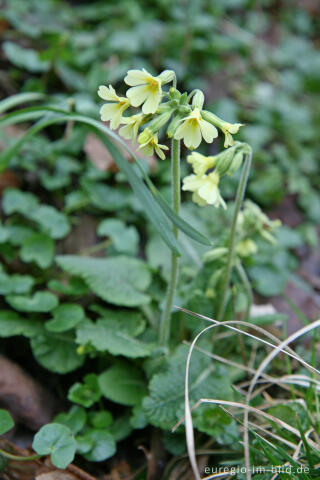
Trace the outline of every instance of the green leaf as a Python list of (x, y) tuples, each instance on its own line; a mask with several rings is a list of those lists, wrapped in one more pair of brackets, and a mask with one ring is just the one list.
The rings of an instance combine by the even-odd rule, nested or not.
[(15, 274), (10, 276), (3, 272), (0, 272), (0, 295), (19, 294), (23, 294), (28, 293), (34, 284), (34, 278), (30, 276), (26, 275), (21, 275)]
[[(26, 120), (26, 116), (30, 115), (37, 119), (40, 112), (56, 112), (57, 116), (53, 118), (44, 119), (29, 129), (27, 133), (14, 144), (0, 155), (0, 164), (4, 167), (7, 165), (11, 158), (19, 149), (25, 141), (44, 128), (52, 124), (65, 122), (69, 120), (86, 124), (93, 128), (98, 136), (106, 145), (118, 167), (124, 172), (134, 192), (141, 203), (148, 217), (171, 250), (179, 255), (179, 247), (171, 229), (167, 217), (185, 233), (192, 238), (205, 245), (211, 245), (211, 243), (206, 237), (196, 230), (175, 213), (153, 184), (130, 149), (123, 140), (99, 121), (83, 115), (73, 114), (51, 107), (33, 107), (33, 108), (15, 112), (15, 115), (10, 114), (1, 120), (0, 123), (7, 124), (8, 116), (12, 123)], [(109, 140), (111, 138), (114, 140), (130, 153), (144, 179), (151, 190), (152, 194), (146, 187), (138, 175), (133, 167), (124, 157), (121, 151)]]
[(36, 50), (24, 48), (15, 43), (7, 41), (2, 44), (2, 46), (5, 54), (9, 61), (14, 65), (18, 67), (34, 73), (39, 73), (47, 71), (49, 67), (49, 62), (41, 60), (39, 54)]
[[(183, 345), (177, 348), (174, 354), (168, 360), (165, 372), (158, 373), (153, 376), (149, 385), (150, 395), (144, 399), (143, 404), (144, 413), (150, 422), (154, 425), (164, 429), (171, 429), (184, 414), (185, 376), (186, 359), (188, 351), (188, 347)], [(195, 403), (201, 398), (219, 398), (228, 399), (232, 398), (231, 384), (225, 369), (217, 369), (212, 362), (210, 358), (195, 350), (192, 355), (189, 378), (190, 386), (190, 401), (191, 405)]]
[(54, 423), (58, 423), (67, 426), (71, 431), (75, 435), (81, 431), (84, 427), (86, 423), (87, 418), (87, 414), (85, 410), (81, 407), (75, 405), (71, 407), (68, 413), (61, 413), (57, 415), (54, 419)]
[[(141, 166), (139, 162), (133, 153), (127, 145), (122, 139), (114, 135), (115, 139), (120, 145), (126, 149), (133, 159), (138, 168), (138, 169), (149, 188), (154, 198), (164, 213), (173, 223), (187, 235), (205, 245), (211, 246), (212, 244), (206, 237), (196, 230), (175, 213), (161, 194), (156, 188)], [(121, 168), (118, 164), (118, 155), (122, 156), (121, 151), (115, 147), (115, 146), (110, 140), (105, 137), (103, 139), (100, 135), (99, 137), (106, 145), (113, 157), (115, 162)], [(146, 212), (147, 205), (142, 203), (142, 205)], [(163, 236), (158, 227), (157, 230), (160, 234), (163, 238)], [(131, 185), (134, 191), (132, 183)]]
[(0, 310), (0, 337), (5, 338), (18, 335), (23, 335), (29, 337), (40, 334), (43, 330), (42, 322), (25, 318), (21, 318), (16, 312), (9, 310)]
[(122, 415), (116, 419), (110, 427), (110, 431), (112, 434), (116, 442), (120, 442), (126, 438), (130, 435), (132, 431), (132, 427), (130, 423), (130, 412), (127, 412), (123, 415)]
[(101, 399), (101, 393), (97, 375), (93, 374), (87, 374), (83, 379), (83, 383), (78, 382), (73, 385), (69, 390), (68, 395), (68, 399), (73, 402), (81, 405), (87, 408), (91, 406), (95, 403)]
[(283, 293), (287, 282), (289, 278), (289, 271), (282, 269), (277, 268), (272, 265), (255, 265), (249, 268), (249, 274), (253, 282), (254, 287), (260, 295), (268, 296), (277, 295)]
[(12, 245), (17, 246), (22, 246), (22, 245), (29, 237), (35, 233), (31, 228), (27, 227), (24, 225), (16, 224), (12, 224), (14, 225), (8, 225), (9, 237), (9, 241)]
[(17, 189), (11, 188), (7, 188), (4, 192), (3, 197), (3, 201), (2, 206), (4, 211), (7, 216), (14, 213), (19, 213), (25, 216), (27, 216), (32, 212), (38, 208), (39, 203), (37, 197), (30, 193), (23, 192)]
[(57, 280), (50, 280), (48, 283), (48, 287), (49, 289), (68, 296), (82, 296), (88, 293), (89, 290), (84, 281), (80, 278), (72, 277), (68, 283), (64, 283)]
[(54, 242), (50, 237), (45, 234), (41, 234), (35, 233), (27, 238), (22, 244), (22, 248), (20, 252), (20, 256), (22, 260), (26, 262), (30, 262), (34, 261), (40, 268), (47, 268), (51, 265), (54, 255)]
[(38, 224), (43, 230), (46, 233), (56, 240), (62, 238), (70, 232), (70, 226), (67, 217), (53, 207), (48, 205), (39, 205), (39, 201), (33, 194), (20, 191), (21, 190), (9, 188), (5, 190), (3, 200), (3, 206), (4, 212), (8, 215), (15, 213), (19, 213)]
[(64, 237), (68, 234), (70, 230), (70, 226), (67, 217), (62, 213), (55, 209), (54, 207), (46, 205), (41, 205), (33, 212), (28, 215), (29, 218), (38, 223), (43, 230), (54, 239), (60, 239)]
[(121, 364), (113, 366), (104, 372), (99, 377), (99, 385), (102, 393), (107, 399), (119, 404), (124, 405), (133, 406), (139, 404), (147, 392), (146, 385), (141, 372), (128, 364)]
[(20, 104), (24, 104), (35, 101), (43, 99), (45, 96), (44, 94), (33, 92), (27, 92), (25, 93), (21, 93), (14, 95), (11, 96), (1, 101), (0, 102), (0, 112), (1, 114)]
[[(118, 142), (122, 142), (120, 138), (101, 123), (89, 117), (80, 115), (70, 114), (61, 110), (49, 107), (44, 107), (40, 108), (34, 107), (6, 115), (6, 116), (0, 120), (0, 124), (5, 125), (26, 121), (26, 119), (37, 118), (42, 114), (46, 112), (54, 112), (61, 114), (50, 118), (44, 118), (28, 130), (24, 136), (20, 138), (13, 144), (0, 154), (0, 171), (5, 169), (11, 159), (19, 150), (23, 144), (37, 133), (48, 126), (57, 123), (62, 123), (71, 120), (80, 122), (86, 124), (104, 134), (108, 135)], [(172, 251), (179, 255), (179, 247), (176, 239), (172, 232), (171, 225), (166, 216), (156, 203), (152, 195), (141, 179), (137, 174), (134, 168), (125, 158), (117, 147), (109, 141), (108, 148), (115, 161), (118, 166), (125, 174), (134, 192), (144, 208), (147, 215), (154, 226)], [(104, 136), (102, 140), (106, 140)], [(128, 147), (124, 144), (126, 149)]]
[(112, 424), (113, 420), (112, 414), (109, 411), (105, 410), (100, 410), (102, 411), (90, 412), (89, 415), (89, 421), (93, 428), (98, 429), (103, 429), (107, 428)]
[(146, 418), (141, 405), (136, 405), (132, 410), (132, 415), (130, 419), (130, 425), (135, 429), (141, 429), (145, 428), (148, 424), (148, 422)]
[(2, 244), (8, 241), (9, 237), (10, 237), (10, 233), (8, 229), (4, 226), (3, 226), (0, 221), (0, 244)]
[(31, 340), (31, 347), (34, 356), (41, 366), (53, 372), (63, 374), (73, 371), (82, 365), (85, 359), (77, 353), (76, 346), (73, 337), (65, 335), (57, 337), (47, 334), (43, 334), (33, 337)]
[(112, 304), (133, 307), (147, 304), (150, 300), (149, 296), (143, 293), (148, 287), (151, 281), (151, 275), (147, 264), (140, 260), (133, 258), (123, 256), (119, 256), (105, 259), (89, 258), (71, 255), (65, 255), (56, 257), (57, 264), (64, 270), (73, 275), (79, 276), (85, 281), (95, 294)]
[(89, 429), (83, 436), (85, 440), (92, 442), (93, 446), (89, 452), (84, 455), (87, 460), (94, 462), (100, 462), (105, 460), (113, 456), (116, 451), (116, 446), (114, 438), (110, 432), (97, 429)]
[(102, 183), (94, 182), (83, 182), (83, 187), (87, 196), (88, 201), (97, 208), (104, 211), (111, 212), (121, 210), (127, 206), (132, 202), (132, 195), (130, 191), (118, 188), (116, 189), (112, 187)]
[(28, 312), (48, 312), (56, 308), (58, 304), (58, 300), (56, 296), (49, 292), (44, 292), (37, 292), (32, 296), (30, 297), (22, 295), (10, 295), (6, 296), (6, 300), (11, 307), (19, 311)]
[(64, 332), (69, 330), (76, 326), (85, 316), (83, 308), (80, 305), (68, 303), (65, 303), (58, 306), (52, 313), (53, 319), (46, 322), (45, 327), (48, 331), (55, 332)]
[(52, 423), (43, 426), (35, 436), (32, 446), (37, 453), (41, 455), (50, 455), (51, 462), (56, 468), (64, 469), (73, 461), (75, 454), (77, 445), (74, 437), (69, 428), (64, 425), (61, 425), (57, 423)]
[(112, 245), (118, 253), (128, 253), (132, 255), (136, 255), (138, 250), (139, 236), (136, 228), (132, 226), (128, 227), (125, 224), (125, 223), (118, 219), (108, 219), (101, 221), (98, 227), (97, 232), (99, 236), (105, 236), (109, 237), (112, 241)]
[(140, 315), (134, 312), (117, 311), (109, 313), (108, 318), (99, 319), (96, 323), (89, 321), (83, 322), (78, 326), (76, 335), (77, 343), (83, 345), (88, 344), (92, 345), (95, 349), (101, 352), (108, 352), (114, 355), (122, 355), (131, 358), (145, 357), (150, 355), (153, 349), (154, 345), (143, 342), (135, 337), (140, 334), (143, 329), (145, 324)]
[(6, 410), (0, 409), (0, 435), (3, 435), (14, 427), (14, 422), (11, 416)]

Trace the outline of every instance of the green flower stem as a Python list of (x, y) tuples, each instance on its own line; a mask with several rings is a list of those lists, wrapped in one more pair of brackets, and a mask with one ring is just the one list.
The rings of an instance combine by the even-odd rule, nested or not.
[[(173, 300), (178, 278), (178, 256), (172, 252), (171, 257), (171, 267), (170, 278), (167, 291), (164, 311), (163, 311), (160, 322), (159, 337), (159, 343), (163, 346), (167, 346), (169, 341), (171, 324), (171, 312)], [(172, 139), (171, 160), (172, 186), (172, 205), (175, 213), (179, 214), (181, 197), (180, 192), (181, 187), (180, 172), (180, 141), (178, 140)], [(176, 225), (173, 225), (173, 231), (176, 238), (178, 237), (178, 229)]]
[(236, 229), (238, 217), (243, 200), (250, 170), (252, 159), (252, 152), (246, 154), (244, 164), (242, 170), (235, 201), (235, 207), (232, 222), (229, 243), (227, 260), (222, 290), (220, 307), (218, 313), (217, 320), (222, 321), (225, 312), (227, 295), (230, 282), (230, 278), (233, 264), (234, 258), (236, 239)]
[(248, 278), (244, 268), (242, 264), (239, 259), (238, 259), (236, 263), (236, 268), (237, 272), (245, 290), (247, 297), (247, 306), (245, 314), (245, 321), (248, 321), (250, 317), (250, 312), (253, 301), (253, 295), (251, 286)]
[(38, 459), (42, 457), (42, 455), (37, 454), (30, 456), (18, 456), (5, 451), (1, 449), (0, 450), (0, 456), (2, 456), (10, 460), (19, 461), (32, 461)]

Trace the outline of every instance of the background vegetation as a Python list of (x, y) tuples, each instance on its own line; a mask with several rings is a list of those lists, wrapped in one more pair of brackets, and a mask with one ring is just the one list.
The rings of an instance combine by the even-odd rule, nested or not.
[[(173, 436), (170, 431), (184, 413), (184, 372), (188, 347), (181, 342), (191, 339), (207, 324), (178, 311), (174, 315), (170, 357), (155, 347), (160, 308), (168, 275), (169, 251), (152, 225), (148, 224), (142, 207), (108, 151), (87, 126), (69, 121), (65, 126), (54, 125), (29, 140), (12, 158), (0, 178), (2, 221), (0, 229), (1, 272), (0, 351), (18, 363), (51, 392), (60, 415), (54, 420), (72, 430), (81, 465), (99, 475), (103, 468), (118, 464), (124, 451), (131, 469), (140, 468), (144, 457), (136, 458), (135, 447), (142, 444), (152, 451), (166, 451), (168, 479), (177, 457), (186, 453), (183, 426)], [(3, 98), (22, 92), (42, 93), (45, 104), (98, 119), (99, 101), (96, 92), (100, 84), (120, 86), (128, 68), (144, 68), (156, 74), (165, 69), (175, 69), (182, 89), (203, 88), (210, 109), (230, 122), (245, 123), (236, 139), (251, 144), (254, 154), (247, 196), (272, 218), (281, 218), (283, 225), (276, 231), (276, 244), (266, 242), (256, 225), (248, 225), (244, 237), (254, 241), (258, 249), (240, 257), (255, 292), (255, 303), (273, 303), (284, 311), (294, 310), (299, 319), (306, 322), (319, 310), (319, 285), (318, 227), (320, 220), (320, 167), (318, 145), (320, 133), (320, 102), (319, 8), (316, 2), (253, 0), (176, 1), (64, 2), (55, 0), (1, 1), (0, 93)], [(182, 267), (175, 304), (214, 318), (217, 310), (223, 261), (204, 255), (209, 249), (181, 235)], [(199, 408), (194, 415), (198, 450), (218, 450), (218, 457), (209, 457), (212, 464), (232, 459), (241, 463), (241, 426), (218, 407)], [(210, 357), (195, 350), (190, 372), (191, 404), (203, 397), (240, 400), (241, 392), (232, 385), (245, 379), (247, 373), (212, 361)], [(187, 193), (183, 198), (182, 217), (213, 241), (215, 247), (224, 247), (228, 237), (232, 204), (238, 179), (236, 175), (222, 184), (223, 197), (231, 202), (227, 212), (195, 206)], [(245, 365), (254, 349), (252, 338), (227, 337), (221, 331), (213, 344), (209, 336), (199, 344), (203, 350)], [(316, 394), (310, 387), (307, 406), (273, 406), (273, 413), (299, 428), (310, 429)], [(140, 158), (141, 163), (161, 192), (170, 200), (170, 163)], [(234, 273), (226, 319), (243, 318), (247, 299), (242, 279)], [(277, 334), (296, 328), (291, 315), (287, 326), (284, 314), (251, 315), (250, 322), (265, 325)], [(10, 148), (27, 129), (29, 124), (7, 125), (0, 129), (0, 149)], [(257, 464), (276, 460), (254, 437), (252, 454)], [(202, 151), (213, 156), (223, 147), (218, 140)], [(279, 375), (286, 371), (283, 360), (275, 360), (272, 371)], [(311, 349), (303, 345), (300, 352), (311, 361)], [(262, 359), (263, 349), (258, 346), (253, 363)], [(255, 397), (256, 405), (263, 405), (263, 395)], [(181, 169), (187, 174), (189, 165), (184, 161)], [(92, 465), (112, 457), (111, 463)], [(276, 461), (286, 461), (281, 451)], [(287, 304), (278, 296), (286, 294)]]

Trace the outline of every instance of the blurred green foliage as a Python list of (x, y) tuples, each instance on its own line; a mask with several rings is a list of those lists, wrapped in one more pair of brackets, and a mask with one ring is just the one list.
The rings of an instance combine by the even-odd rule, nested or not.
[[(174, 69), (186, 89), (203, 88), (211, 109), (231, 122), (238, 121), (247, 124), (236, 138), (251, 143), (254, 151), (254, 164), (249, 185), (249, 196), (265, 210), (273, 210), (289, 195), (293, 205), (303, 212), (303, 223), (294, 230), (285, 225), (276, 232), (277, 244), (273, 246), (257, 239), (258, 253), (244, 258), (244, 265), (256, 291), (265, 297), (281, 293), (299, 263), (293, 251), (305, 245), (317, 246), (316, 225), (320, 220), (320, 165), (317, 141), (320, 135), (320, 100), (319, 9), (316, 2), (301, 7), (301, 2), (262, 0), (163, 0), (70, 2), (54, 0), (1, 1), (0, 25), (2, 48), (0, 59), (0, 90), (2, 98), (18, 92), (43, 92), (57, 103), (97, 118), (98, 113), (97, 88), (99, 84), (120, 83), (129, 67), (144, 68), (156, 73), (166, 68)], [(28, 337), (34, 357), (42, 367), (56, 374), (67, 374), (81, 367), (81, 375), (69, 377), (59, 391), (77, 406), (55, 420), (70, 427), (77, 440), (77, 451), (91, 461), (101, 461), (113, 455), (116, 443), (149, 423), (169, 429), (183, 415), (184, 373), (187, 348), (180, 345), (166, 362), (156, 348), (158, 315), (167, 280), (169, 251), (151, 225), (146, 225), (142, 207), (129, 189), (123, 173), (98, 169), (88, 146), (88, 129), (82, 125), (69, 124), (66, 129), (57, 125), (30, 140), (9, 164), (21, 184), (5, 191), (2, 204), (4, 220), (0, 227), (0, 251), (3, 261), (0, 271), (0, 337), (20, 335)], [(206, 249), (181, 234), (182, 251), (180, 285), (175, 303), (214, 317), (219, 286), (216, 273), (223, 268), (223, 262), (201, 262)], [(181, 216), (223, 248), (226, 244), (232, 209), (225, 212), (198, 208), (185, 196)], [(194, 402), (205, 391), (208, 396), (221, 392), (226, 397), (232, 397), (233, 369), (215, 365), (210, 359), (195, 352), (190, 379), (196, 382), (200, 371), (204, 372), (199, 389), (194, 392)], [(196, 424), (199, 431), (211, 435), (219, 445), (236, 445), (240, 437), (235, 422), (218, 409), (197, 413)], [(173, 347), (198, 332), (205, 323), (178, 312), (174, 316)], [(241, 316), (244, 310), (245, 291), (235, 272), (232, 278), (233, 288), (227, 316)], [(140, 160), (165, 196), (169, 196), (169, 170), (167, 161), (153, 167)], [(241, 346), (235, 340), (214, 343), (214, 352), (242, 364)], [(165, 431), (164, 442), (168, 451), (176, 455), (184, 453), (184, 438), (179, 431), (174, 442)], [(233, 198), (238, 178), (232, 178), (222, 186), (225, 199)], [(107, 409), (83, 411), (103, 401), (112, 409), (117, 402), (115, 420)], [(10, 146), (17, 132), (4, 130), (0, 134), (0, 141)], [(223, 146), (216, 142), (207, 149), (213, 155)], [(82, 258), (99, 253), (109, 257), (102, 260)], [(59, 270), (54, 262), (55, 254), (73, 253), (57, 259)], [(267, 323), (280, 318), (272, 315), (261, 320)], [(137, 384), (133, 388), (128, 379), (128, 372)], [(203, 347), (210, 351), (213, 347), (204, 341)], [(252, 348), (252, 341), (246, 340), (245, 346)], [(187, 164), (183, 162), (183, 173), (187, 174)]]
[(75, 98), (77, 109), (89, 113), (95, 112), (96, 92), (98, 84), (116, 84), (130, 67), (143, 67), (153, 72), (172, 67), (188, 89), (199, 87), (204, 89), (214, 111), (231, 121), (239, 120), (247, 125), (239, 137), (253, 145), (255, 153), (255, 168), (250, 190), (252, 197), (266, 208), (281, 201), (286, 192), (297, 196), (299, 205), (312, 222), (320, 222), (320, 198), (316, 188), (320, 180), (318, 152), (316, 146), (320, 131), (320, 97), (319, 93), (320, 59), (316, 38), (319, 27), (319, 9), (315, 1), (303, 6), (301, 2), (264, 0), (180, 0), (174, 3), (169, 0), (158, 0), (154, 2), (127, 0), (119, 2), (98, 1), (88, 2), (65, 2), (56, 0), (36, 1), (11, 0), (2, 10), (3, 40), (2, 62), (9, 61), (9, 68), (1, 84), (9, 89), (54, 92), (64, 91)]

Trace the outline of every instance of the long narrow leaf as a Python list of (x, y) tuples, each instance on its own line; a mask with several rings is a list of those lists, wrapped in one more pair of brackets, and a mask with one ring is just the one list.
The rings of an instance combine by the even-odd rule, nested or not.
[(49, 112), (66, 115), (68, 115), (70, 120), (78, 121), (91, 126), (107, 135), (108, 137), (113, 139), (125, 149), (130, 155), (136, 164), (153, 195), (156, 201), (164, 212), (175, 225), (188, 236), (202, 244), (209, 246), (212, 244), (208, 238), (196, 230), (189, 224), (183, 220), (180, 216), (175, 213), (160, 192), (156, 188), (140, 164), (140, 163), (126, 143), (116, 134), (100, 122), (92, 118), (79, 114), (73, 114), (57, 108), (49, 106), (43, 106), (41, 107), (32, 107), (8, 114), (8, 115), (0, 119), (0, 126), (8, 125), (16, 123), (20, 123), (29, 120), (36, 119)]
[(1, 101), (0, 102), (0, 113), (6, 112), (8, 110), (18, 105), (19, 105), (39, 100), (44, 99), (45, 95), (41, 93), (31, 92), (27, 92), (25, 93), (21, 93), (14, 95), (11, 96)]
[[(108, 147), (115, 161), (119, 167), (126, 175), (127, 179), (142, 205), (147, 215), (169, 248), (180, 256), (180, 251), (179, 246), (171, 228), (171, 226), (164, 212), (160, 209), (153, 196), (140, 177), (139, 177), (130, 163), (126, 161), (121, 152), (117, 149), (113, 143), (109, 141)], [(72, 118), (73, 120), (86, 123), (81, 115), (80, 119), (77, 115), (70, 116), (64, 113), (63, 115), (56, 115), (45, 118), (41, 120), (30, 128), (22, 137), (0, 154), (0, 171), (3, 171), (7, 166), (10, 160), (20, 149), (24, 143), (40, 131), (53, 124), (66, 122)], [(92, 126), (89, 122), (89, 126), (97, 130), (96, 126)]]

